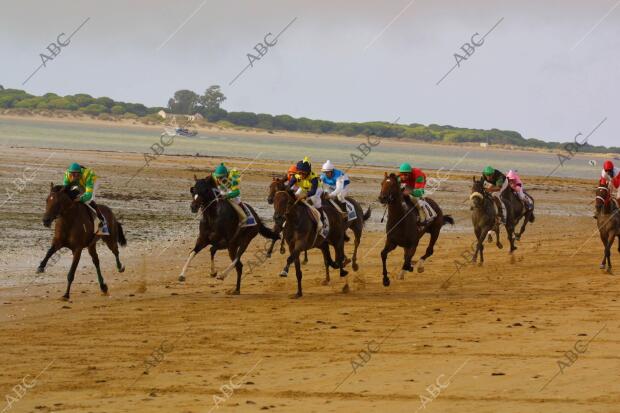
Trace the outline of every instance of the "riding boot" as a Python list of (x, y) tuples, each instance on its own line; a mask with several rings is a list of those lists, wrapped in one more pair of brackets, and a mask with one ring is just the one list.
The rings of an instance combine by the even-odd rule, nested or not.
[(329, 231), (329, 224), (323, 208), (321, 208), (317, 210), (319, 210), (321, 223), (322, 225), (321, 231), (321, 235), (326, 239)]
[(101, 212), (99, 207), (98, 206), (95, 201), (90, 201), (90, 205), (95, 211), (98, 219), (101, 224), (102, 225), (97, 225), (96, 235), (100, 235), (105, 236), (110, 235), (109, 230), (107, 223), (107, 221)]
[(430, 224), (430, 220), (425, 210), (422, 206), (418, 199), (414, 197), (411, 198), (411, 199), (416, 208), (418, 212), (418, 224), (421, 226), (426, 226), (429, 222)]
[(498, 216), (496, 216), (496, 220), (497, 224), (506, 224), (506, 221), (504, 217), (504, 208), (500, 199), (496, 197), (493, 197), (494, 201), (496, 204), (498, 211)]

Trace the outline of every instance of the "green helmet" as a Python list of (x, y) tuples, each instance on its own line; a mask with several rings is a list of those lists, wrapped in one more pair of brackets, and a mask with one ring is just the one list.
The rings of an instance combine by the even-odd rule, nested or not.
[(225, 177), (223, 176), (228, 176), (228, 170), (224, 164), (222, 162), (221, 164), (217, 166), (214, 172), (214, 176), (218, 178)]
[(483, 174), (487, 176), (492, 175), (495, 173), (495, 168), (492, 167), (492, 166), (488, 166), (484, 168), (483, 173)]
[(80, 172), (82, 168), (81, 168), (80, 164), (74, 162), (69, 166), (68, 171), (69, 173)]
[(399, 172), (402, 173), (410, 173), (412, 172), (412, 168), (410, 164), (408, 163), (403, 163), (400, 165)]

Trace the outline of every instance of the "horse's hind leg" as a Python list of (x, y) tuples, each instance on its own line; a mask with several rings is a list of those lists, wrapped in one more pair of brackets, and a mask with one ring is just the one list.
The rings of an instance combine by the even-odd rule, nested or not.
[(234, 248), (229, 248), (229, 257), (235, 264), (237, 275), (236, 285), (235, 289), (228, 291), (228, 294), (235, 295), (240, 295), (240, 290), (242, 274), (243, 265), (241, 261), (241, 257), (246, 249), (248, 244), (237, 247), (236, 253)]
[(297, 252), (294, 259), (296, 274), (297, 281), (298, 287), (297, 292), (294, 298), (298, 298), (302, 297), (302, 275), (301, 264), (299, 258), (299, 252)]
[(73, 251), (73, 260), (69, 272), (67, 276), (67, 288), (65, 293), (62, 298), (63, 300), (68, 301), (70, 296), (70, 291), (71, 285), (74, 279), (75, 273), (81, 257), (82, 250), (81, 248)]
[(357, 272), (359, 270), (359, 266), (357, 263), (357, 256), (358, 248), (361, 242), (362, 230), (356, 222), (357, 226), (354, 228), (354, 249), (352, 257), (352, 269)]
[(212, 277), (216, 277), (217, 275), (217, 271), (215, 267), (214, 257), (215, 257), (217, 250), (217, 249), (216, 245), (212, 245), (210, 249), (210, 276)]
[(529, 222), (530, 217), (531, 216), (527, 215), (524, 217), (524, 221), (519, 231), (515, 236), (516, 240), (519, 241), (520, 241), (521, 237), (524, 232), (528, 222)]
[(88, 251), (91, 256), (94, 265), (96, 269), (100, 289), (105, 296), (108, 292), (108, 287), (105, 282), (102, 275), (100, 268), (100, 264), (98, 256), (96, 249), (96, 243), (92, 243), (88, 248)]
[(44, 258), (40, 263), (38, 267), (36, 272), (39, 273), (43, 273), (47, 264), (47, 263), (54, 253), (55, 253), (61, 248), (57, 247), (54, 242), (48, 250)]
[(304, 258), (302, 262), (303, 265), (306, 265), (308, 262), (308, 254), (306, 249), (304, 252)]
[(325, 279), (322, 281), (322, 285), (329, 285), (330, 281), (330, 275), (329, 271), (331, 259), (330, 255), (329, 246), (326, 242), (325, 242), (320, 248), (322, 252), (324, 261), (325, 271)]
[(125, 271), (125, 266), (121, 263), (119, 255), (118, 242), (117, 244), (116, 238), (108, 237), (104, 237), (101, 239), (103, 239), (108, 247), (113, 253), (115, 257), (117, 270), (120, 274), (121, 273)]
[(438, 239), (441, 230), (441, 226), (435, 226), (432, 228), (433, 232), (429, 234), (431, 235), (430, 239), (429, 244), (424, 255), (420, 259), (417, 264), (417, 269), (418, 273), (423, 273), (425, 269), (424, 270), (424, 266), (425, 260), (432, 256), (434, 252), (434, 246)]

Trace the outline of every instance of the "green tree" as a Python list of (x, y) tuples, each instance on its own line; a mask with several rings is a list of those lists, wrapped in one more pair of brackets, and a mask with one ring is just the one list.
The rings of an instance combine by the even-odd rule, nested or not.
[(173, 113), (184, 114), (190, 114), (195, 113), (197, 104), (199, 100), (199, 96), (194, 92), (190, 90), (179, 90), (175, 92), (174, 97), (169, 100), (168, 105), (169, 110)]
[(126, 112), (125, 107), (122, 105), (118, 105), (118, 104), (111, 107), (111, 113), (114, 114), (118, 115), (122, 114)]
[(106, 111), (106, 109), (103, 105), (97, 104), (91, 104), (87, 106), (80, 108), (79, 111), (92, 115), (97, 115), (101, 113)]
[(199, 103), (206, 108), (207, 111), (213, 111), (220, 108), (221, 103), (222, 103), (227, 99), (221, 91), (219, 85), (212, 85), (206, 90), (204, 95), (199, 97)]

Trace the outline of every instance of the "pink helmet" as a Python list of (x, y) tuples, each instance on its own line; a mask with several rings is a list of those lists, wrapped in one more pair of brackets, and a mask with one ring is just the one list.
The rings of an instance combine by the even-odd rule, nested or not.
[(511, 180), (515, 180), (518, 179), (518, 176), (516, 172), (512, 170), (510, 170), (507, 174), (507, 178)]

